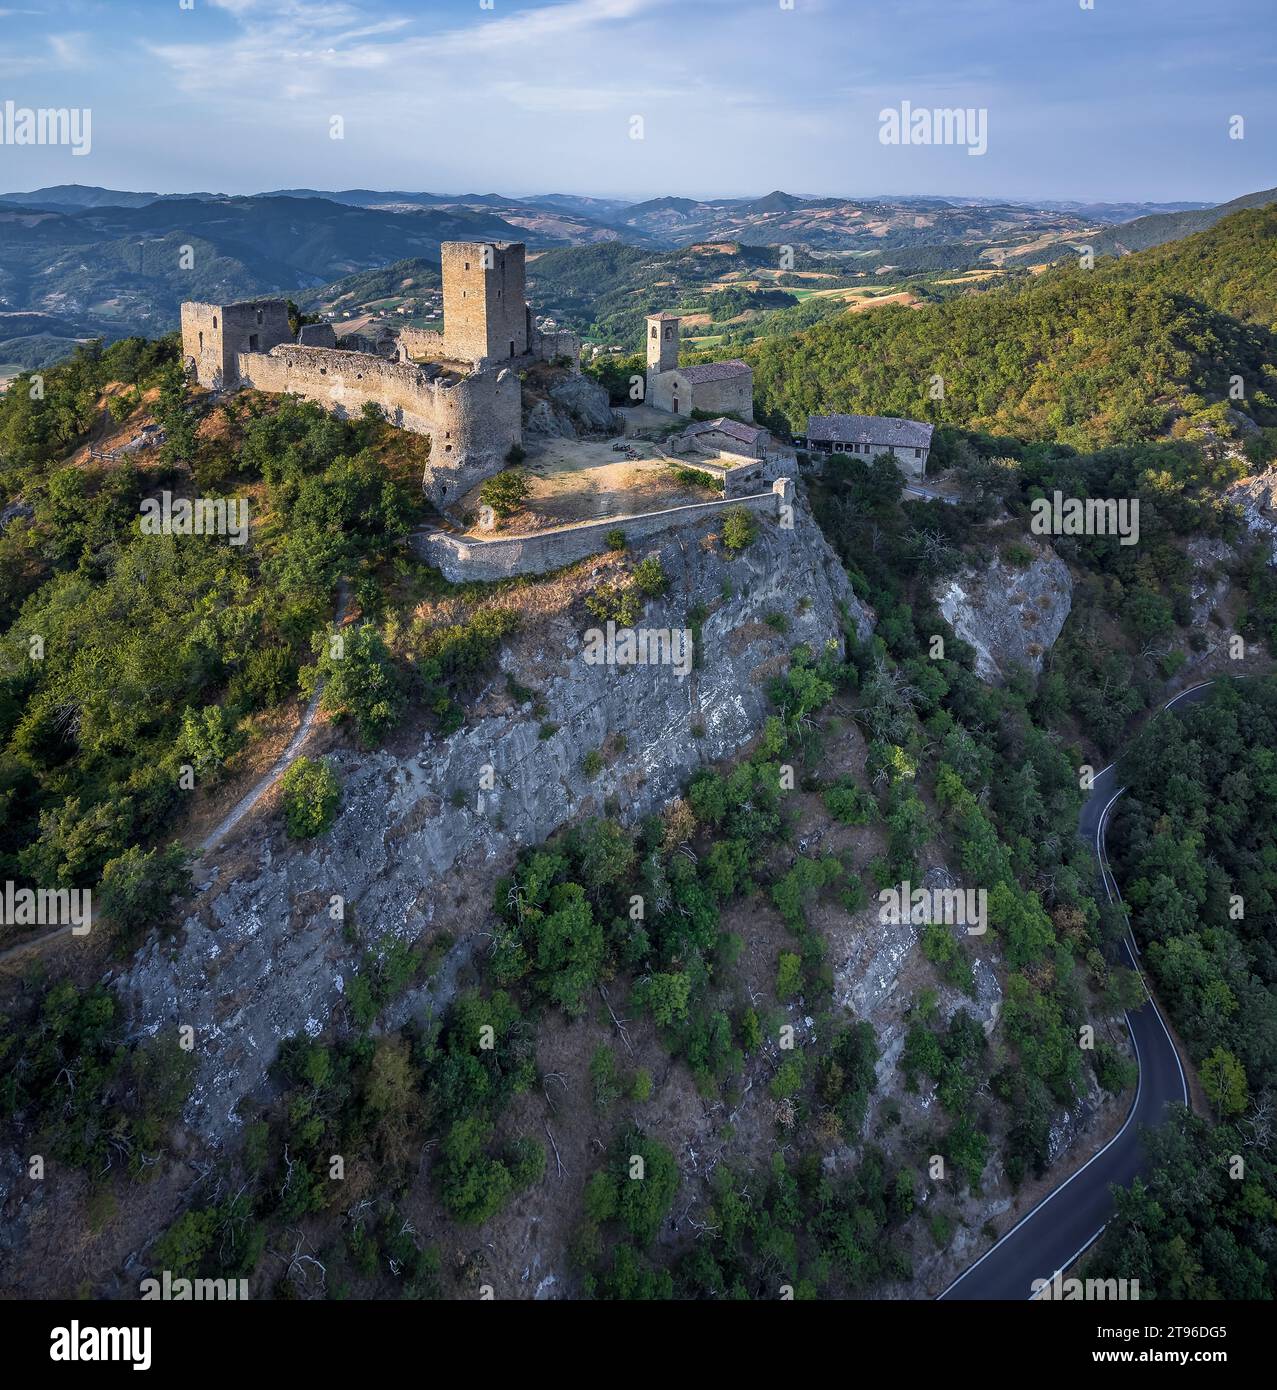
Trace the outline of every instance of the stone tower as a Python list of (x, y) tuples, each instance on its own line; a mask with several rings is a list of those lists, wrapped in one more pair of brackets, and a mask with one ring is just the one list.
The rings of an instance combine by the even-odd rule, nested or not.
[(521, 243), (446, 242), (441, 246), (444, 310), (444, 353), (447, 358), (462, 362), (499, 362), (527, 354), (529, 345), (529, 319), (525, 289), (525, 246)]
[(181, 305), (183, 356), (194, 361), (197, 380), (201, 385), (211, 388), (231, 387), (239, 381), (238, 356), (242, 353), (265, 353), (275, 346), (293, 341), (286, 301), (280, 299), (261, 299), (222, 305), (186, 302)]
[(680, 317), (664, 313), (650, 315), (647, 318), (647, 363), (649, 375), (662, 373), (676, 369), (679, 362), (680, 340)]

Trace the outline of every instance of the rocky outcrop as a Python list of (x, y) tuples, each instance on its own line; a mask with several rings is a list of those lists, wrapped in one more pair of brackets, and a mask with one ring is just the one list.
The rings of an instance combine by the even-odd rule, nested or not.
[(4, 532), (12, 522), (19, 519), (29, 521), (34, 517), (35, 509), (31, 504), (21, 501), (15, 501), (4, 506), (0, 511), (0, 535)]
[[(874, 1103), (900, 1093), (903, 1078), (897, 1069), (908, 1027), (907, 1016), (914, 999), (915, 974), (912, 987), (906, 980), (921, 962), (921, 928), (906, 917), (884, 921), (879, 901), (875, 901), (849, 920), (835, 960), (835, 998), (856, 1017), (868, 1020), (874, 1027), (879, 1053), (876, 1074), (879, 1093)], [(1001, 1012), (1002, 990), (994, 967), (991, 949), (971, 957), (974, 992), (971, 996), (942, 983), (937, 990), (938, 1014), (946, 1022), (961, 1009), (971, 1013), (990, 1036)], [(934, 865), (927, 869), (920, 885), (930, 889), (950, 889), (962, 886), (944, 865)], [(968, 940), (965, 926), (950, 927), (958, 941)]]
[(939, 585), (936, 598), (940, 610), (958, 637), (975, 649), (976, 674), (990, 683), (1001, 683), (1016, 666), (1038, 676), (1046, 654), (1057, 639), (1071, 610), (1072, 578), (1066, 566), (1048, 545), (1037, 546), (1031, 562), (1020, 567), (999, 556), (982, 567), (969, 567)]
[(1193, 568), (1190, 589), (1193, 625), (1202, 629), (1209, 623), (1212, 613), (1218, 611), (1227, 598), (1230, 590), (1229, 566), (1236, 562), (1236, 553), (1227, 542), (1209, 537), (1194, 537), (1185, 548)]
[[(151, 941), (117, 984), (140, 1031), (153, 1032), (180, 1022), (195, 1025), (199, 1069), (186, 1120), (207, 1142), (220, 1143), (238, 1128), (240, 1102), (260, 1092), (282, 1039), (297, 1032), (317, 1034), (327, 1027), (367, 946), (385, 935), (418, 942), (447, 929), (459, 943), (453, 966), (484, 930), (496, 880), (523, 846), (537, 843), (567, 821), (612, 809), (631, 822), (675, 796), (698, 765), (735, 754), (755, 736), (768, 712), (767, 686), (795, 642), (840, 641), (844, 619), (866, 636), (872, 624), (810, 514), (800, 505), (793, 531), (765, 520), (753, 545), (733, 559), (707, 540), (705, 523), (673, 529), (653, 542), (671, 582), (666, 596), (648, 605), (645, 627), (685, 629), (697, 607), (705, 609), (696, 667), (683, 676), (672, 666), (607, 666), (584, 661), (584, 631), (594, 623), (569, 608), (541, 621), (531, 616), (502, 657), (503, 672), (477, 704), (484, 717), (446, 739), (425, 735), (408, 751), (338, 749), (331, 758), (344, 789), (339, 817), (328, 835), (297, 848), (268, 825), (224, 845), (201, 873), (206, 886), (175, 943)], [(516, 706), (505, 694), (507, 679), (538, 694)], [(601, 750), (606, 765), (593, 777), (582, 763), (590, 751)], [(777, 611), (790, 619), (784, 636), (763, 620)], [(421, 1008), (442, 1003), (437, 979)], [(339, 898), (347, 925), (333, 916)]]
[(1225, 498), (1237, 508), (1247, 532), (1252, 539), (1260, 541), (1269, 549), (1269, 564), (1277, 564), (1277, 471), (1270, 470), (1262, 474), (1238, 480), (1225, 489)]
[(617, 434), (619, 426), (605, 389), (591, 377), (578, 374), (565, 374), (549, 388), (546, 398), (535, 401), (525, 412), (524, 429), (529, 436), (575, 438), (585, 434)]
[(557, 438), (576, 438), (575, 426), (567, 415), (554, 409), (549, 400), (543, 399), (535, 402), (524, 416), (524, 437)]

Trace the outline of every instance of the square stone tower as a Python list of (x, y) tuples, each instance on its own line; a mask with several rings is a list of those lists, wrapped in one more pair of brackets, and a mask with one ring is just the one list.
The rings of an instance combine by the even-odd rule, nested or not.
[(183, 356), (194, 361), (197, 379), (201, 385), (212, 388), (230, 387), (239, 380), (237, 361), (239, 353), (258, 352), (265, 353), (275, 346), (293, 341), (286, 300), (262, 299), (223, 305), (187, 302), (181, 305)]
[(529, 347), (529, 316), (526, 302), (525, 245), (521, 243), (446, 242), (441, 246), (444, 310), (444, 353), (447, 358), (464, 362), (498, 362), (525, 355)]
[(649, 375), (674, 370), (679, 365), (680, 339), (680, 317), (666, 313), (647, 315), (647, 363)]

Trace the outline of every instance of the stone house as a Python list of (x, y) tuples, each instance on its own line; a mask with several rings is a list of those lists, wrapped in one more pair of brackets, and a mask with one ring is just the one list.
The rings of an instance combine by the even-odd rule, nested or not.
[(849, 453), (869, 457), (884, 453), (892, 453), (904, 474), (919, 479), (925, 476), (933, 432), (933, 425), (906, 419), (858, 415), (833, 414), (809, 417), (805, 439), (798, 442), (810, 451), (822, 453)]

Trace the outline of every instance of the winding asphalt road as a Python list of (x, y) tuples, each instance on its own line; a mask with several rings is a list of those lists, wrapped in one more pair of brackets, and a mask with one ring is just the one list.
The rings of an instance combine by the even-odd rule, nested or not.
[[(1174, 1043), (1153, 1001), (1125, 1014), (1139, 1069), (1136, 1096), (1124, 1125), (1110, 1142), (1052, 1192), (938, 1296), (943, 1300), (1023, 1300), (1031, 1298), (1033, 1282), (1066, 1270), (1098, 1239), (1114, 1210), (1110, 1185), (1126, 1186), (1143, 1170), (1145, 1159), (1139, 1130), (1160, 1124), (1167, 1104), (1189, 1104), (1188, 1085)], [(1116, 766), (1112, 764), (1095, 775), (1094, 786), (1079, 815), (1079, 834), (1095, 847), (1108, 902), (1122, 901), (1106, 856), (1104, 839), (1110, 812), (1125, 788), (1117, 785)], [(1165, 704), (1163, 709), (1203, 699), (1213, 681), (1187, 689)], [(1139, 971), (1139, 953), (1128, 923), (1122, 949), (1125, 964)]]

